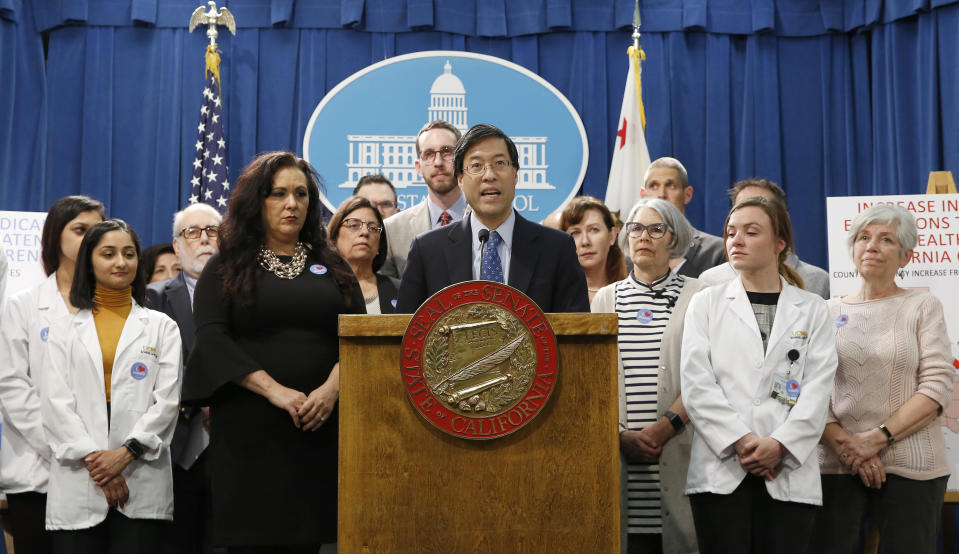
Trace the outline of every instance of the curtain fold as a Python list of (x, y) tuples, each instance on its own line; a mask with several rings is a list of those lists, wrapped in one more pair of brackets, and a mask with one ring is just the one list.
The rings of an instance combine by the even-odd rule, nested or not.
[[(475, 36), (512, 37), (561, 30), (607, 32), (631, 25), (634, 3), (630, 0), (454, 0), (224, 0), (218, 5), (227, 5), (236, 17), (238, 24), (246, 28), (267, 28), (281, 24), (299, 28), (337, 29), (349, 28), (371, 32), (407, 32), (429, 28), (437, 31)], [(722, 34), (748, 34), (771, 32), (779, 36), (814, 36), (837, 30), (849, 31), (880, 23), (889, 23), (955, 3), (959, 0), (790, 0), (640, 0), (644, 30), (652, 32), (699, 30)], [(93, 26), (123, 26), (143, 24), (159, 27), (183, 27), (198, 3), (193, 0), (34, 0), (36, 7), (36, 24), (41, 31), (78, 21)], [(0, 14), (4, 4), (16, 0), (0, 0)]]

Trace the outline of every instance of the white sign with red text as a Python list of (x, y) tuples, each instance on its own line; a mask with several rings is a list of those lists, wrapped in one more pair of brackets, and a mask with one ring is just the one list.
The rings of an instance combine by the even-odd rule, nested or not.
[(19, 291), (36, 285), (45, 278), (41, 258), (41, 238), (43, 225), (47, 214), (43, 212), (0, 211), (0, 246), (8, 260), (6, 287), (6, 297), (11, 296)]

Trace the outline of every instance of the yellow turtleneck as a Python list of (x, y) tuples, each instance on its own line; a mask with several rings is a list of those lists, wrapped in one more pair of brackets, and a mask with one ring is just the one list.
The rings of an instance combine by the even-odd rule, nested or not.
[(98, 284), (95, 289), (93, 316), (103, 358), (106, 397), (106, 401), (110, 403), (111, 393), (111, 382), (112, 368), (119, 340), (126, 320), (132, 308), (132, 286), (117, 290), (104, 288)]

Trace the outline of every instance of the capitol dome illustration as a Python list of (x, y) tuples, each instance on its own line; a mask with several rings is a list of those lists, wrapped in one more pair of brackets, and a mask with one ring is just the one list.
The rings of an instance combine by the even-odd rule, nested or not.
[[(355, 188), (358, 180), (367, 175), (382, 174), (390, 180), (404, 203), (408, 196), (401, 191), (411, 187), (426, 187), (425, 183), (416, 171), (415, 135), (351, 135), (347, 136), (348, 145), (347, 180), (339, 184), (339, 188)], [(446, 60), (441, 74), (434, 79), (429, 91), (430, 99), (425, 123), (438, 119), (446, 120), (464, 133), (468, 130), (468, 108), (466, 104), (466, 90), (461, 80), (453, 73), (450, 61)], [(549, 138), (540, 136), (511, 136), (517, 148), (520, 167), (515, 188), (549, 190), (556, 189), (547, 182), (546, 145)], [(418, 191), (414, 196), (422, 196)], [(417, 202), (411, 201), (407, 206)]]
[(450, 123), (459, 129), (461, 133), (465, 133), (469, 127), (467, 121), (467, 109), (465, 101), (466, 92), (461, 80), (452, 73), (452, 67), (448, 59), (444, 66), (444, 73), (435, 79), (430, 90), (429, 121), (440, 119)]

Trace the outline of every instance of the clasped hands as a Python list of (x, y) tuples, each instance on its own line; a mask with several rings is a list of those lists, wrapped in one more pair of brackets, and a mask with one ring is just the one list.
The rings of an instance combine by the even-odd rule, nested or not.
[(652, 464), (657, 462), (662, 451), (662, 447), (673, 435), (675, 431), (671, 423), (665, 418), (661, 418), (655, 422), (639, 430), (628, 430), (620, 433), (620, 447), (627, 461), (634, 464)]
[(121, 447), (114, 450), (103, 450), (93, 452), (83, 458), (91, 478), (103, 491), (109, 506), (115, 508), (123, 507), (129, 499), (129, 490), (124, 478), (121, 473), (134, 458), (126, 447)]
[(878, 454), (886, 444), (886, 438), (877, 428), (866, 431), (837, 437), (835, 449), (841, 461), (854, 475), (858, 475), (865, 486), (869, 488), (879, 489), (886, 480), (886, 474), (884, 466)]
[(749, 433), (736, 441), (734, 446), (738, 457), (738, 461), (745, 470), (752, 474), (763, 478), (768, 481), (777, 477), (781, 470), (781, 463), (786, 451), (782, 444), (772, 437), (759, 437), (753, 433)]
[(279, 385), (272, 392), (268, 397), (271, 404), (289, 413), (296, 427), (305, 431), (314, 431), (321, 427), (329, 416), (338, 397), (338, 392), (333, 385), (327, 382), (313, 390), (308, 396), (300, 391)]

